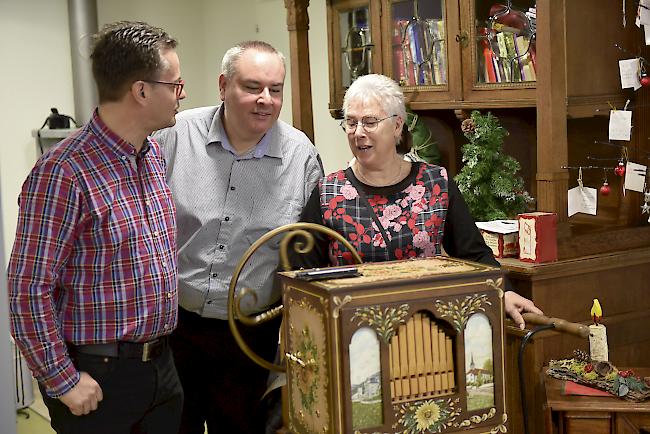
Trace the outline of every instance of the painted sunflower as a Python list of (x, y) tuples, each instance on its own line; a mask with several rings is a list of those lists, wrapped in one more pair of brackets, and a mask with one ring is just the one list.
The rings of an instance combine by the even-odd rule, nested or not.
[(415, 417), (417, 423), (417, 427), (418, 431), (423, 432), (427, 431), (429, 427), (436, 423), (440, 417), (440, 408), (435, 402), (431, 401), (426, 401), (416, 410)]

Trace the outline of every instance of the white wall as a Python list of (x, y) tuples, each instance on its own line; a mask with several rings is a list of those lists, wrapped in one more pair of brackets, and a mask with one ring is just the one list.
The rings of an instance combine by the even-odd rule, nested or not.
[(3, 60), (0, 70), (0, 81), (2, 88), (0, 110), (0, 129), (2, 136), (0, 143), (0, 184), (3, 195), (2, 200), (5, 240), (5, 252), (9, 253), (13, 243), (17, 214), (17, 198), (21, 185), (36, 159), (36, 145), (30, 131), (40, 127), (52, 107), (56, 107), (63, 113), (74, 114), (68, 27), (67, 5), (65, 0), (32, 0), (26, 1), (0, 0), (0, 56)]

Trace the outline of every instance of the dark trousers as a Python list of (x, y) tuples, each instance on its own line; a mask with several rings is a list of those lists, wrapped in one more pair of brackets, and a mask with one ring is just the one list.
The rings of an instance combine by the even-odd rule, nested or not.
[(77, 353), (73, 355), (73, 361), (79, 371), (85, 371), (99, 383), (103, 393), (103, 399), (98, 405), (98, 409), (84, 416), (76, 416), (58, 399), (48, 397), (41, 385), (40, 387), (44, 402), (49, 410), (52, 428), (59, 434), (160, 434), (176, 434), (179, 426), (183, 399), (183, 394), (169, 346), (161, 355), (145, 363), (138, 359), (114, 358)]
[[(268, 402), (261, 400), (265, 390), (269, 372), (252, 362), (241, 350), (232, 336), (227, 321), (223, 320), (202, 318), (198, 315), (179, 308), (179, 320), (177, 329), (172, 333), (171, 344), (175, 360), (185, 397), (180, 434), (203, 434), (205, 422), (210, 434), (222, 433), (233, 434), (261, 434), (265, 432)], [(268, 360), (273, 360), (277, 347), (280, 319), (278, 318), (268, 323), (254, 327), (238, 327), (241, 333), (248, 344), (261, 356)]]

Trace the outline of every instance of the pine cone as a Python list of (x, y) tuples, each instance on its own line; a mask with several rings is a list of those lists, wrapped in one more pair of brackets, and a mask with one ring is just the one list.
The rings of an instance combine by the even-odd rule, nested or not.
[(475, 125), (474, 121), (470, 118), (463, 120), (461, 124), (461, 129), (464, 134), (473, 134), (476, 128), (476, 123)]
[(577, 361), (589, 363), (587, 362), (591, 362), (590, 356), (584, 351), (579, 349), (577, 349), (573, 351), (573, 358)]

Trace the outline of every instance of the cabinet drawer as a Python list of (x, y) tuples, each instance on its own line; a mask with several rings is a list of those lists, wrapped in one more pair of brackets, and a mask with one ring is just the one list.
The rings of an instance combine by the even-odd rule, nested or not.
[(563, 417), (565, 429), (564, 434), (612, 434), (612, 414), (607, 412), (566, 412)]

